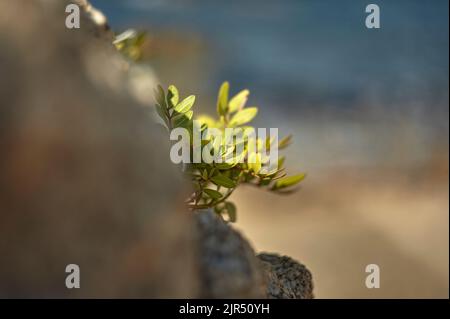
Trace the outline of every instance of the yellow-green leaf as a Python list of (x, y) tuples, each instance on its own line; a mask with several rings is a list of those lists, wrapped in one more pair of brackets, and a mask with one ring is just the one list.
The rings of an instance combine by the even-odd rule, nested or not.
[(181, 113), (185, 113), (191, 109), (194, 104), (195, 100), (195, 96), (193, 95), (191, 95), (187, 97), (177, 105), (175, 106), (174, 110), (177, 112)]
[(175, 107), (178, 103), (179, 99), (179, 94), (178, 90), (174, 85), (170, 85), (168, 88), (168, 92), (167, 96), (168, 104), (169, 108)]
[(229, 103), (229, 107), (228, 111), (231, 113), (235, 112), (241, 109), (245, 106), (245, 102), (246, 103), (248, 98), (249, 92), (248, 90), (244, 90), (240, 92), (231, 99)]
[(258, 174), (261, 169), (262, 166), (261, 161), (261, 154), (259, 153), (250, 153), (248, 159), (248, 168), (254, 172), (256, 174)]
[(179, 114), (173, 118), (173, 122), (175, 127), (184, 127), (188, 124), (191, 119), (193, 115), (193, 111), (188, 111), (188, 112), (180, 114)]
[(305, 177), (306, 176), (304, 173), (296, 175), (285, 177), (281, 179), (277, 180), (273, 188), (276, 190), (292, 186), (297, 184), (302, 181)]
[(232, 126), (237, 126), (245, 124), (251, 121), (257, 115), (257, 111), (258, 111), (257, 107), (249, 107), (248, 108), (244, 108), (244, 109), (239, 111), (234, 115), (230, 121), (229, 125)]
[(285, 148), (290, 145), (292, 139), (292, 135), (289, 135), (280, 140), (278, 144), (278, 148), (281, 149)]
[(285, 156), (281, 156), (280, 158), (279, 156), (278, 163), (278, 169), (281, 169), (283, 167), (285, 160)]
[(221, 86), (219, 92), (217, 102), (217, 113), (221, 116), (225, 115), (227, 113), (228, 101), (229, 88), (229, 84), (228, 82), (224, 82)]

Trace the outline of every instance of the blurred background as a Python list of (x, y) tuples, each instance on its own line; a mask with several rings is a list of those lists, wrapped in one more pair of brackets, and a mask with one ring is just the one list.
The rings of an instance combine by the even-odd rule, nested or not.
[[(114, 31), (118, 32), (133, 28), (147, 31), (141, 62), (149, 65), (163, 86), (173, 83), (179, 87), (183, 95), (197, 94), (197, 109), (213, 115), (218, 87), (225, 80), (230, 81), (232, 94), (246, 87), (252, 92), (248, 105), (257, 105), (261, 109), (254, 125), (258, 127), (278, 127), (281, 135), (293, 133), (295, 142), (286, 152), (289, 172), (307, 171), (308, 177), (297, 194), (282, 197), (246, 187), (233, 195), (239, 209), (237, 227), (243, 230), (258, 251), (274, 251), (289, 255), (306, 264), (313, 272), (317, 298), (449, 298), (449, 176), (448, 169), (449, 139), (449, 53), (448, 0), (422, 1), (418, 0), (376, 1), (381, 10), (381, 29), (366, 29), (365, 24), (367, 1), (297, 0), (230, 0), (226, 1), (192, 0), (92, 0), (93, 4), (105, 13)], [(381, 289), (365, 288), (365, 265), (377, 263), (381, 270)]]

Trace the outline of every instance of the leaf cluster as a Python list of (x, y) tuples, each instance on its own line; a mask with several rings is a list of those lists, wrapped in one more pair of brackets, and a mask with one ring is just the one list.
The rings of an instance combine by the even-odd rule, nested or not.
[[(290, 176), (286, 175), (284, 166), (285, 156), (279, 157), (276, 169), (268, 170), (263, 170), (268, 164), (269, 159), (262, 151), (264, 145), (268, 152), (275, 142), (269, 135), (264, 141), (258, 137), (245, 134), (248, 130), (255, 130), (249, 124), (257, 114), (258, 110), (256, 106), (245, 107), (250, 94), (248, 90), (242, 90), (232, 97), (229, 97), (229, 83), (224, 81), (219, 90), (216, 107), (217, 118), (201, 115), (195, 118), (201, 123), (201, 131), (211, 128), (219, 129), (223, 132), (227, 127), (240, 128), (244, 131), (244, 138), (227, 140), (214, 138), (214, 136), (202, 135), (201, 145), (205, 148), (208, 144), (213, 151), (223, 157), (224, 161), (208, 163), (190, 163), (184, 167), (184, 171), (192, 183), (193, 192), (187, 200), (188, 207), (192, 209), (200, 209), (213, 208), (215, 212), (232, 222), (236, 221), (236, 206), (228, 199), (239, 185), (246, 184), (278, 193), (290, 193), (296, 189), (292, 188), (305, 178), (305, 173)], [(155, 91), (156, 111), (168, 129), (183, 127), (189, 130), (191, 134), (191, 155), (193, 150), (192, 137), (192, 121), (194, 117), (193, 107), (195, 100), (194, 94), (182, 99), (177, 88), (171, 84), (168, 88), (166, 93), (160, 85)], [(278, 149), (282, 150), (290, 144), (292, 136), (290, 135), (278, 141)], [(226, 160), (230, 154), (234, 155), (231, 161)], [(238, 148), (242, 152), (237, 152)]]

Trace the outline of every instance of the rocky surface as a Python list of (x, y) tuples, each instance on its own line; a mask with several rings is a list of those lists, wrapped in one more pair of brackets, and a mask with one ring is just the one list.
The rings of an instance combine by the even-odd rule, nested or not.
[(228, 223), (212, 211), (206, 210), (195, 213), (198, 232), (200, 271), (200, 296), (204, 298), (264, 298), (289, 299), (313, 299), (313, 290), (312, 275), (305, 266), (286, 256), (280, 256), (276, 254), (262, 253), (256, 256), (255, 252), (247, 240)]
[[(129, 92), (129, 68), (111, 44), (111, 32), (86, 1), (73, 1), (82, 5), (85, 29), (69, 30), (64, 27), (65, 5), (71, 1), (49, 0), (17, 0), (0, 3), (0, 133), (0, 257), (0, 297), (128, 297), (163, 297), (180, 298), (197, 297), (220, 298), (303, 298), (312, 297), (311, 275), (303, 267), (286, 257), (260, 255), (258, 260), (248, 241), (213, 212), (188, 214), (182, 204), (185, 194), (181, 174), (169, 161), (167, 140), (152, 118), (150, 109), (142, 107)], [(81, 288), (69, 290), (65, 286), (65, 266), (76, 263), (81, 268)]]
[(268, 298), (283, 299), (310, 299), (314, 298), (312, 276), (309, 270), (303, 265), (289, 257), (285, 256), (279, 256), (278, 254), (263, 253), (256, 255), (263, 265), (267, 286), (266, 290)]
[(201, 296), (205, 298), (265, 298), (265, 286), (264, 277), (262, 273), (262, 268), (255, 256), (255, 252), (247, 241), (242, 235), (221, 219), (218, 215), (211, 211), (196, 212), (196, 216), (199, 238), (199, 251), (201, 286)]

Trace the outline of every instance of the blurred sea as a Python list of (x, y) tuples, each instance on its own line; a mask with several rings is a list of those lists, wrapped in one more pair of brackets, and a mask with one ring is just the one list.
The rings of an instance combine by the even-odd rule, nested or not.
[[(92, 0), (94, 4), (106, 13), (114, 30), (119, 31), (131, 27), (148, 30), (149, 34), (175, 42), (162, 48), (151, 62), (163, 84), (175, 83), (186, 93), (193, 92), (199, 96), (199, 108), (211, 112), (215, 96), (218, 87), (223, 80), (230, 81), (233, 89), (249, 88), (252, 93), (250, 103), (260, 106), (261, 111), (256, 124), (265, 127), (279, 127), (283, 134), (292, 132), (301, 137), (306, 163), (311, 167), (332, 161), (344, 165), (380, 163), (388, 153), (390, 162), (423, 161), (429, 146), (448, 142), (448, 87), (449, 55), (448, 0), (425, 1), (417, 0), (376, 1), (381, 9), (381, 30), (367, 29), (364, 24), (367, 1), (351, 0), (336, 1), (290, 0), (234, 0), (222, 1), (198, 0)], [(398, 152), (399, 144), (409, 149)], [(323, 146), (318, 154), (316, 144)], [(301, 150), (294, 147), (293, 152)]]
[(369, 30), (364, 27), (366, 1), (350, 0), (339, 1), (325, 0), (318, 1), (278, 0), (234, 0), (222, 1), (200, 0), (93, 0), (94, 4), (98, 5), (108, 16), (115, 30), (133, 26), (144, 27), (154, 32), (167, 29), (196, 33), (209, 43), (214, 67), (211, 73), (211, 84), (214, 88), (224, 79), (229, 79), (236, 87), (251, 86), (262, 101), (268, 99), (288, 108), (299, 104), (331, 103), (346, 106), (355, 104), (363, 94), (376, 96), (385, 103), (394, 103), (419, 100), (439, 103), (448, 85), (448, 0), (437, 0), (430, 2), (417, 0), (377, 1), (381, 9), (381, 30)]

